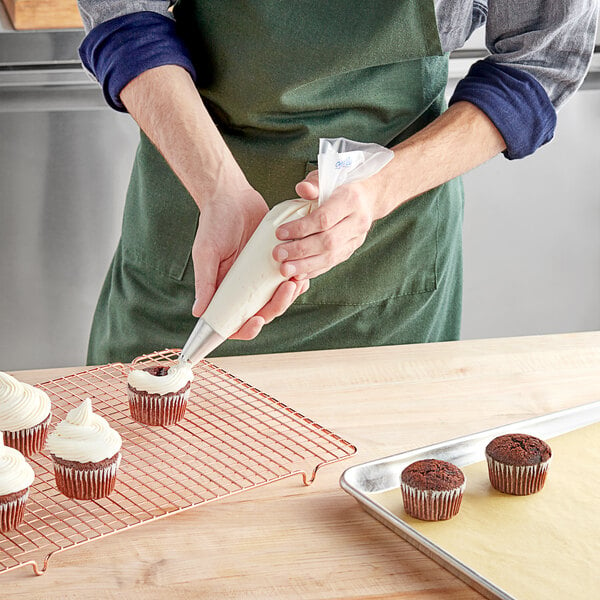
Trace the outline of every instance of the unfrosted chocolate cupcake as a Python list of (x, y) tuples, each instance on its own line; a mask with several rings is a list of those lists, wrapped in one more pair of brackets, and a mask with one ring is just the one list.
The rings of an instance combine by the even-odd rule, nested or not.
[(552, 454), (550, 446), (542, 440), (531, 435), (515, 433), (496, 437), (488, 444), (485, 451), (491, 485), (500, 492), (516, 495), (528, 495), (538, 492), (544, 485)]
[(431, 521), (446, 520), (456, 515), (459, 511), (466, 483), (464, 473), (456, 466), (448, 462), (437, 459), (427, 459), (413, 462), (403, 470), (401, 476), (401, 489), (405, 511), (411, 516), (423, 520)]

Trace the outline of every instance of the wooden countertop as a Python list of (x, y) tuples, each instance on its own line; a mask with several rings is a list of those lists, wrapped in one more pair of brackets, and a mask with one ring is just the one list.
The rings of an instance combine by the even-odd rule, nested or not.
[[(345, 468), (358, 463), (557, 410), (591, 402), (600, 399), (600, 331), (558, 335), (216, 359), (215, 363), (344, 437), (359, 448), (351, 459), (322, 468), (312, 486), (304, 487), (299, 477), (290, 478), (53, 555), (46, 574), (36, 578), (28, 566), (1, 575), (0, 580), (12, 599), (62, 600), (88, 597), (184, 600), (202, 598), (325, 598), (376, 599), (390, 598), (470, 600), (481, 596), (365, 513), (357, 503), (339, 488), (338, 480)], [(20, 380), (35, 383), (64, 375), (77, 369), (49, 369), (14, 373)]]

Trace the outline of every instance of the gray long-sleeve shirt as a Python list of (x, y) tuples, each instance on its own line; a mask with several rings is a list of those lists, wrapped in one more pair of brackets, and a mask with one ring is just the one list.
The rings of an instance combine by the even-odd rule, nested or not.
[[(555, 108), (559, 107), (576, 91), (585, 76), (593, 49), (598, 18), (598, 3), (593, 0), (434, 0), (438, 29), (442, 48), (446, 53), (461, 48), (474, 30), (485, 25), (486, 31), (486, 45), (490, 55), (486, 60), (520, 69), (534, 76), (544, 89)], [(108, 20), (135, 12), (150, 11), (172, 18), (169, 8), (171, 4), (170, 0), (79, 0), (79, 8), (87, 31)]]

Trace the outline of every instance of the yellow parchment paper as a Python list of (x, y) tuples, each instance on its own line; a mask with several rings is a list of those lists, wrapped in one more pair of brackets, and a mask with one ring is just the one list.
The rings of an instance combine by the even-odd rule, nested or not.
[(485, 461), (461, 468), (467, 477), (467, 486), (459, 514), (448, 522), (422, 522), (404, 513), (400, 488), (370, 496), (426, 537), (498, 587), (519, 600), (590, 600), (600, 597), (600, 422), (549, 440), (553, 455), (545, 487), (536, 494), (521, 497), (503, 494), (490, 487)]

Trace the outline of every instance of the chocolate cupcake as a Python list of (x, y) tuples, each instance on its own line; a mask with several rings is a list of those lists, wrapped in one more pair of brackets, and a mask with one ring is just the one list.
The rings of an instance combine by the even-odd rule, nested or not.
[(495, 438), (488, 444), (485, 451), (491, 485), (500, 492), (516, 495), (528, 495), (538, 492), (544, 485), (552, 454), (549, 445), (539, 438), (524, 434), (507, 434)]
[(436, 459), (427, 459), (413, 462), (403, 470), (401, 476), (401, 489), (405, 511), (411, 516), (422, 520), (431, 521), (446, 520), (456, 515), (459, 511), (466, 483), (465, 476), (459, 468), (448, 462)]
[(44, 391), (33, 386), (19, 381), (6, 373), (0, 372), (0, 429), (2, 433), (4, 444), (16, 449), (25, 456), (30, 457), (39, 452), (45, 444), (51, 419), (51, 401)]
[(94, 413), (92, 409), (91, 399), (87, 398), (77, 407), (71, 410), (48, 437), (47, 446), (54, 464), (55, 478), (58, 489), (69, 498), (86, 500), (106, 497), (113, 491), (121, 458), (121, 449), (122, 441), (118, 432), (111, 428), (104, 418)]
[(29, 493), (29, 489), (34, 479), (34, 472), (21, 453), (13, 448), (5, 446), (0, 437), (0, 531), (7, 532), (18, 526), (23, 520), (25, 508)]
[(191, 388), (191, 383), (194, 376), (190, 365), (182, 363), (178, 363), (170, 367), (162, 366), (153, 366), (142, 369), (133, 369), (128, 375), (128, 393), (130, 412), (134, 420), (147, 425), (168, 426), (174, 424), (184, 417)]

